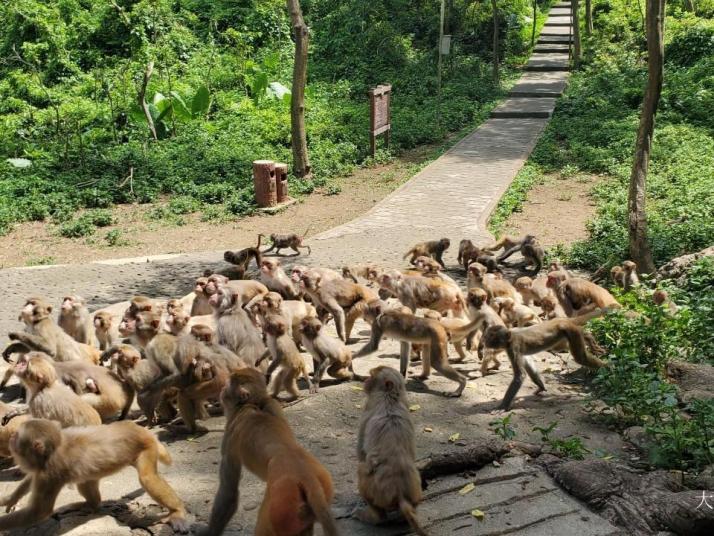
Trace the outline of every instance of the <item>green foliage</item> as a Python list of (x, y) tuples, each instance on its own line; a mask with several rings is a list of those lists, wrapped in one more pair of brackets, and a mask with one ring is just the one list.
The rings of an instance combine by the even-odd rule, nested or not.
[(702, 59), (714, 56), (714, 20), (708, 20), (692, 17), (685, 20), (673, 30), (673, 34), (665, 49), (665, 57), (667, 62), (681, 66), (692, 66)]
[(129, 241), (124, 237), (121, 230), (117, 229), (114, 229), (107, 232), (104, 237), (106, 242), (109, 247), (115, 247), (128, 245)]
[(536, 164), (527, 163), (517, 175), (504, 195), (502, 196), (490, 217), (489, 224), (489, 228), (494, 235), (500, 235), (506, 222), (512, 213), (521, 211), (523, 205), (527, 199), (528, 193), (535, 185), (543, 182), (543, 177), (540, 169)]
[(554, 432), (558, 425), (557, 421), (553, 421), (547, 427), (534, 427), (532, 431), (538, 431), (541, 435), (541, 441), (549, 447), (554, 454), (561, 456), (579, 460), (582, 460), (589, 451), (584, 445), (581, 438), (576, 436), (571, 436), (564, 438), (558, 438), (550, 436)]
[(77, 218), (66, 221), (59, 226), (59, 234), (64, 237), (69, 238), (78, 238), (88, 236), (93, 234), (97, 227), (105, 227), (113, 224), (113, 218), (111, 212), (107, 210), (103, 210), (99, 209), (86, 212)]
[(513, 413), (509, 413), (509, 414), (499, 419), (489, 422), (489, 425), (492, 429), (494, 433), (503, 439), (507, 441), (513, 439), (516, 435), (516, 431), (511, 424)]

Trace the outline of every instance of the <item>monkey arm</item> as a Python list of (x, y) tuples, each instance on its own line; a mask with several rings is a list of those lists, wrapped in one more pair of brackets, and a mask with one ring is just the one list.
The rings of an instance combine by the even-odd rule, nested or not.
[(21, 482), (15, 490), (9, 495), (0, 498), (0, 506), (6, 506), (6, 512), (11, 511), (13, 507), (17, 504), (17, 502), (29, 492), (32, 481), (32, 476), (27, 475)]
[(266, 383), (270, 383), (270, 379), (273, 373), (282, 362), (282, 360), (280, 359), (273, 359), (270, 364), (265, 374), (266, 382)]
[(368, 355), (377, 351), (382, 337), (382, 331), (379, 325), (378, 319), (372, 324), (372, 331), (370, 341), (361, 348), (357, 353), (353, 355), (353, 359), (354, 358), (362, 357)]
[(14, 408), (5, 415), (2, 420), (2, 426), (6, 425), (15, 417), (27, 414), (29, 411), (29, 406), (25, 405), (18, 407)]
[(55, 349), (48, 346), (45, 338), (32, 334), (24, 332), (12, 332), (7, 335), (11, 340), (23, 343), (33, 350), (44, 352), (52, 357), (55, 357)]
[[(242, 467), (239, 460), (232, 460), (227, 453), (223, 455), (219, 472), (220, 478), (219, 488), (216, 495), (212, 509), (208, 528), (203, 534), (203, 536), (212, 536), (222, 534), (230, 520), (237, 510), (239, 503), (239, 485), (241, 477)], [(230, 448), (228, 441), (224, 441), (224, 447)]]
[[(63, 482), (56, 482), (52, 480), (42, 479), (37, 475), (37, 480), (33, 486), (33, 492), (28, 506), (18, 511), (10, 513), (7, 515), (0, 517), (0, 530), (8, 530), (13, 528), (24, 527), (35, 524), (45, 519), (51, 515), (53, 511), (56, 499), (63, 486)], [(33, 479), (27, 476), (10, 498), (14, 498), (22, 489), (22, 493), (17, 496), (16, 501), (26, 494), (29, 487)]]
[(497, 261), (501, 263), (518, 251), (521, 249), (521, 243), (518, 243), (503, 253), (497, 258)]
[(25, 343), (18, 341), (16, 341), (9, 344), (4, 350), (2, 354), (4, 360), (7, 362), (12, 364), (12, 361), (10, 361), (10, 356), (15, 353), (19, 353), (24, 354), (33, 350)]

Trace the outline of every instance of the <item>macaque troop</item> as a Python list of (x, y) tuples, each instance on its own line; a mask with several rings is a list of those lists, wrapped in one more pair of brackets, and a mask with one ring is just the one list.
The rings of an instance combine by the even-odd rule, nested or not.
[[(433, 370), (451, 382), (451, 390), (433, 396), (460, 397), (469, 382), (478, 390), (478, 379), (500, 370), (504, 353), (511, 365), (499, 371), (512, 379), (494, 412), (510, 409), (527, 375), (541, 393), (547, 389), (533, 356), (540, 351), (569, 352), (577, 363), (593, 370), (607, 365), (602, 350), (585, 326), (589, 320), (621, 307), (610, 291), (565, 269), (558, 261), (547, 265), (544, 250), (533, 235), (510, 237), (479, 246), (467, 239), (461, 240), (452, 273), (463, 271), (466, 289), (446, 273), (448, 237), (417, 243), (402, 256), (407, 266), (381, 266), (371, 263), (334, 268), (282, 264), (280, 249), (292, 249), (291, 257), (312, 253), (300, 234), (270, 235), (270, 247), (261, 251), (261, 234), (255, 246), (224, 253), (232, 267), (220, 273), (201, 273), (189, 294), (167, 298), (140, 296), (90, 312), (83, 297), (69, 294), (56, 303), (31, 295), (18, 313), (18, 330), (11, 332), (2, 357), (11, 364), (0, 385), (4, 390), (11, 379), (21, 384), (25, 404), (1, 404), (0, 457), (12, 457), (24, 477), (12, 491), (6, 482), (0, 500), (8, 513), (0, 516), (0, 530), (32, 526), (51, 516), (62, 487), (73, 483), (91, 510), (100, 506), (99, 480), (127, 466), (135, 467), (141, 487), (167, 512), (163, 521), (179, 534), (191, 529), (182, 499), (159, 472), (158, 464), (171, 464), (170, 454), (150, 428), (162, 422), (172, 434), (199, 434), (210, 409), (221, 408), (226, 418), (215, 497), (200, 516), (209, 522), (195, 528), (202, 535), (220, 535), (238, 510), (243, 467), (265, 482), (265, 493), (257, 516), (256, 535), (310, 535), (317, 523), (328, 536), (340, 533), (330, 508), (334, 493), (331, 475), (314, 455), (300, 445), (283, 413), (284, 404), (317, 393), (326, 383), (359, 382), (365, 394), (356, 444), (357, 486), (365, 504), (352, 514), (363, 523), (378, 524), (395, 512), (418, 534), (428, 534), (428, 524), (419, 518), (417, 507), (422, 498), (421, 479), (415, 463), (416, 441), (407, 401), (408, 381), (428, 382)], [(366, 369), (359, 363), (364, 356), (377, 352), (384, 337), (400, 342), (399, 366)], [(613, 285), (620, 293), (640, 284), (636, 265), (629, 260), (611, 270)], [(452, 365), (479, 359), (480, 377), (467, 376)], [(370, 335), (360, 343), (351, 336), (359, 318), (369, 325)], [(676, 307), (661, 289), (652, 298), (675, 315)], [(505, 261), (518, 253), (522, 259), (512, 264)], [(410, 367), (419, 367), (419, 373), (407, 378)]]

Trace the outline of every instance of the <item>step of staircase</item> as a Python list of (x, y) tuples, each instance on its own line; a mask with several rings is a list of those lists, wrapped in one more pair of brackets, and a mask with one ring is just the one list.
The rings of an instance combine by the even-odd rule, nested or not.
[(501, 119), (524, 118), (551, 118), (555, 105), (556, 98), (509, 98), (491, 112), (491, 117)]
[(557, 53), (533, 53), (529, 59), (525, 67), (525, 71), (566, 71), (570, 70), (569, 59), (569, 55), (566, 53), (559, 52)]
[(572, 37), (565, 35), (567, 36), (544, 36), (546, 37), (541, 36), (538, 40), (536, 44), (539, 45), (565, 44), (567, 45), (570, 42), (572, 42)]
[(561, 44), (537, 44), (532, 52), (539, 53), (569, 53), (569, 47), (567, 43)]

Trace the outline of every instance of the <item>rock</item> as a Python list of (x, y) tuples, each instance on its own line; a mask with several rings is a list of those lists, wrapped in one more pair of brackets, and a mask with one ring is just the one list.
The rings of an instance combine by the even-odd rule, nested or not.
[(71, 515), (60, 519), (59, 528), (58, 532), (66, 536), (132, 536), (132, 529), (127, 526), (120, 525), (115, 518), (108, 516), (103, 516), (94, 518), (78, 515)]
[(687, 487), (699, 489), (714, 490), (714, 465), (709, 465), (702, 470), (698, 475), (689, 477), (686, 480)]
[(695, 253), (681, 256), (673, 259), (658, 270), (657, 279), (676, 279), (677, 284), (683, 284), (690, 267), (692, 264), (701, 258), (709, 256), (714, 256), (714, 245)]
[(688, 402), (694, 399), (702, 399), (707, 400), (714, 399), (714, 367), (706, 364), (685, 362), (686, 361), (670, 361), (666, 366), (666, 370), (667, 376), (677, 384), (680, 390), (680, 397), (684, 402)]
[(628, 441), (643, 453), (648, 453), (655, 445), (651, 437), (646, 431), (644, 427), (638, 426), (633, 426), (625, 430), (623, 435), (627, 441)]

